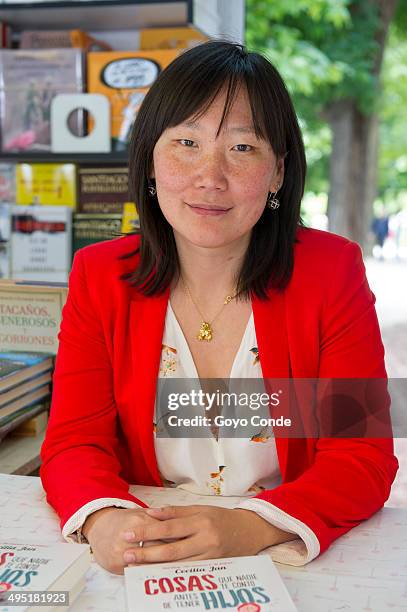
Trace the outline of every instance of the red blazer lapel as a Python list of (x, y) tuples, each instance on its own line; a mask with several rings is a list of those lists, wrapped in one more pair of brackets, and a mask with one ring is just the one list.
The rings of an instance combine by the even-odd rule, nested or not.
[(169, 289), (163, 294), (157, 297), (145, 297), (140, 294), (131, 302), (130, 309), (132, 359), (133, 365), (135, 405), (135, 429), (139, 437), (140, 446), (147, 466), (154, 480), (159, 487), (162, 483), (157, 464), (154, 447), (153, 428), (153, 421), (157, 382), (160, 361), (165, 318), (169, 296)]
[[(252, 307), (260, 362), (264, 378), (287, 378), (291, 377), (286, 318), (285, 293), (270, 290), (268, 301), (262, 301), (252, 294)], [(284, 482), (287, 468), (288, 439), (276, 437), (276, 446), (282, 477)]]

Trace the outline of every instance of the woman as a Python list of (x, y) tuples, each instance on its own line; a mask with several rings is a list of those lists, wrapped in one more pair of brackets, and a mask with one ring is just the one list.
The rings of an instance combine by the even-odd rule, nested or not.
[[(301, 227), (299, 213), (305, 175), (305, 156), (297, 119), (282, 79), (266, 59), (229, 42), (209, 42), (183, 53), (160, 76), (145, 98), (135, 123), (130, 151), (130, 184), (139, 208), (142, 237), (133, 235), (86, 247), (77, 253), (71, 273), (69, 296), (63, 313), (50, 422), (42, 452), (41, 475), (48, 501), (59, 514), (65, 538), (87, 538), (99, 563), (112, 572), (121, 573), (126, 564), (255, 554), (270, 545), (274, 559), (299, 566), (312, 560), (335, 539), (384, 506), (397, 469), (391, 438), (360, 439), (298, 438), (223, 440), (219, 438), (164, 440), (154, 434), (157, 381), (170, 376), (201, 379), (238, 378), (385, 378), (383, 347), (359, 246), (342, 237)], [(249, 497), (233, 510), (201, 505), (150, 509), (128, 492), (129, 483), (161, 486), (165, 484), (204, 494), (240, 495)]]

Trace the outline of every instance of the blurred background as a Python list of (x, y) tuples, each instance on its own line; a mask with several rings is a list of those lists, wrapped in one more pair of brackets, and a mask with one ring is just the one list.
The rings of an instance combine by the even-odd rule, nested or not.
[[(376, 305), (386, 352), (386, 364), (389, 377), (407, 377), (407, 39), (407, 1), (395, 0), (246, 0), (246, 40), (249, 48), (262, 51), (277, 67), (282, 74), (294, 99), (304, 136), (308, 163), (308, 175), (302, 213), (307, 225), (345, 235), (360, 244), (363, 250), (369, 283), (377, 299)], [(395, 441), (400, 469), (388, 504), (407, 506), (407, 438)]]

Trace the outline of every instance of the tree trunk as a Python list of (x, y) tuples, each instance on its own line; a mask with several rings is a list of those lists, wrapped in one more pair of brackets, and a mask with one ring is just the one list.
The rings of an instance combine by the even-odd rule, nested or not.
[[(330, 191), (328, 201), (328, 219), (330, 231), (343, 235), (359, 243), (363, 248), (367, 248), (367, 238), (372, 212), (373, 203), (376, 196), (378, 149), (378, 118), (376, 114), (366, 116), (359, 111), (355, 100), (349, 99), (333, 103), (326, 111), (332, 132), (333, 139), (330, 163)], [(370, 0), (378, 8), (381, 20), (376, 37), (378, 48), (374, 63), (373, 72), (379, 84), (379, 79), (388, 29), (396, 8), (397, 0)], [(377, 95), (380, 96), (380, 89), (378, 84)]]

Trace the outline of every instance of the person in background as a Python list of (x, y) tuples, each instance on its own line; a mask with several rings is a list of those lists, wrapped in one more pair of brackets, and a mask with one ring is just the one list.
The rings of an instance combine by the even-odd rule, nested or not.
[[(372, 293), (367, 283), (360, 247), (344, 237), (304, 227), (299, 216), (306, 171), (303, 143), (294, 108), (281, 76), (266, 58), (231, 42), (211, 41), (184, 52), (163, 71), (145, 97), (134, 124), (129, 155), (131, 195), (138, 205), (141, 232), (87, 247), (76, 253), (59, 337), (50, 420), (42, 450), (41, 478), (49, 501), (59, 515), (65, 539), (90, 542), (97, 562), (110, 571), (121, 575), (126, 565), (252, 555), (268, 547), (275, 561), (303, 566), (325, 551), (334, 540), (377, 512), (388, 498), (397, 469), (391, 436), (368, 438), (250, 436), (238, 439), (222, 438), (213, 427), (207, 437), (164, 438), (158, 435), (157, 385), (167, 378), (199, 379), (204, 387), (208, 379), (385, 379), (384, 354)], [(128, 491), (131, 484), (164, 486), (212, 496), (243, 496), (243, 500), (232, 509), (209, 505), (151, 508)]]

